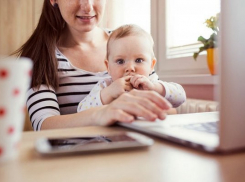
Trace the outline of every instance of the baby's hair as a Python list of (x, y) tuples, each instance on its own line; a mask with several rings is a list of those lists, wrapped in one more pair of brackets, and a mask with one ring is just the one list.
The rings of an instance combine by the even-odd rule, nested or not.
[(152, 45), (152, 56), (154, 59), (154, 51), (153, 53), (154, 42), (150, 34), (145, 31), (145, 30), (138, 26), (134, 24), (125, 24), (127, 25), (123, 25), (113, 31), (110, 36), (107, 43), (107, 52), (106, 59), (108, 60), (109, 55), (110, 53), (109, 49), (110, 43), (114, 40), (115, 40), (129, 36), (135, 36), (133, 35), (139, 36), (143, 36), (147, 37), (150, 41)]

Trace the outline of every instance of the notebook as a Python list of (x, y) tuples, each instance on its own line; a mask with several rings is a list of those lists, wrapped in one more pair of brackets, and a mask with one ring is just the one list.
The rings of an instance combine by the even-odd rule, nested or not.
[[(166, 120), (162, 121), (151, 122), (139, 119), (130, 124), (124, 123), (119, 123), (119, 125), (159, 137), (185, 145), (201, 149), (210, 152), (214, 152), (218, 151), (222, 152), (226, 152), (243, 149), (245, 148), (245, 85), (244, 81), (245, 77), (245, 48), (244, 44), (245, 40), (245, 0), (221, 0), (220, 29), (218, 73), (219, 80), (218, 91), (216, 92), (219, 103), (220, 112), (212, 112), (189, 114), (169, 115)], [(210, 128), (210, 131), (205, 131), (205, 128)]]

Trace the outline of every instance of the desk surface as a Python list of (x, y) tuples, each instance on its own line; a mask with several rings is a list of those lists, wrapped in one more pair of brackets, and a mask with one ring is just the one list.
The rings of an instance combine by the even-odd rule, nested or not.
[(245, 178), (245, 152), (225, 155), (209, 154), (165, 141), (164, 140), (152, 137), (155, 141), (154, 145), (147, 149), (129, 150), (88, 154), (47, 158), (42, 158), (35, 153), (34, 147), (34, 143), (36, 139), (42, 136), (78, 136), (105, 134), (111, 134), (114, 132), (128, 130), (120, 127), (86, 127), (61, 130), (53, 130), (37, 132), (24, 132), (22, 136), (22, 142), (20, 148), (20, 154), (17, 160), (2, 164), (0, 164), (0, 181), (5, 182), (34, 182), (64, 182), (70, 181), (107, 182), (125, 182), (129, 181), (152, 182), (174, 182), (178, 181), (185, 182), (244, 182)]

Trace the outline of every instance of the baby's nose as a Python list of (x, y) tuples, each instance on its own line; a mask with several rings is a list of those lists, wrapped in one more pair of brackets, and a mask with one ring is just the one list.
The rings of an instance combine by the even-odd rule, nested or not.
[(125, 71), (126, 72), (135, 72), (135, 66), (133, 64), (129, 64), (131, 65), (128, 65)]

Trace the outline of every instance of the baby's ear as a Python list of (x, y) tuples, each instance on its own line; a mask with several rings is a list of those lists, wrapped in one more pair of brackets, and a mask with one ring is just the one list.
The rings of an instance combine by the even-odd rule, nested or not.
[(151, 67), (151, 71), (155, 70), (154, 69), (154, 67), (157, 61), (156, 58), (153, 58), (152, 60)]
[(108, 60), (106, 60), (104, 61), (108, 72), (109, 72), (109, 64)]

